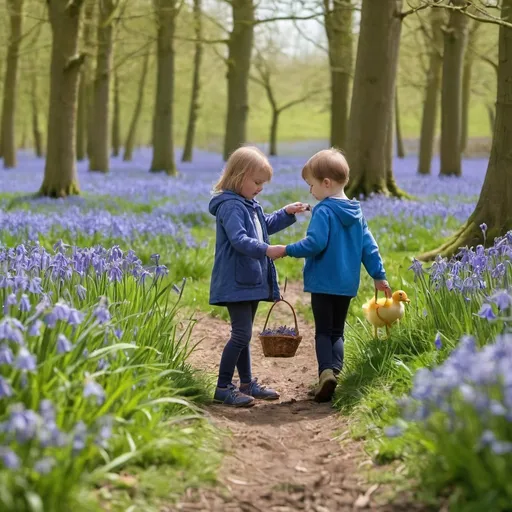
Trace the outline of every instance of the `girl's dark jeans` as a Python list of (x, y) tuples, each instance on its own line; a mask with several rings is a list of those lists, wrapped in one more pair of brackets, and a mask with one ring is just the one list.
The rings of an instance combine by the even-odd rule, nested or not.
[(251, 369), (250, 342), (252, 335), (252, 328), (259, 301), (245, 301), (244, 302), (230, 303), (227, 306), (231, 321), (231, 337), (225, 346), (222, 355), (220, 363), (219, 374), (217, 386), (223, 388), (232, 383), (235, 367), (238, 369), (241, 383), (250, 383), (252, 378)]
[(349, 296), (345, 296), (311, 293), (311, 302), (315, 323), (315, 344), (319, 374), (326, 369), (331, 369), (336, 373), (341, 372), (343, 366), (344, 354), (344, 327), (351, 299)]

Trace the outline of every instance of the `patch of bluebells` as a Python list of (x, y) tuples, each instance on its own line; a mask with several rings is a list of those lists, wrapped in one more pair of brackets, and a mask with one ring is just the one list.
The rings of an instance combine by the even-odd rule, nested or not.
[[(73, 204), (67, 204), (57, 211), (39, 212), (33, 212), (22, 210), (16, 210), (0, 211), (0, 232), (4, 231), (20, 240), (29, 241), (36, 241), (40, 235), (49, 236), (65, 233), (67, 239), (75, 239), (80, 236), (99, 237), (132, 242), (137, 239), (145, 239), (157, 236), (165, 236), (189, 247), (195, 247), (196, 243), (188, 230), (182, 223), (178, 223), (162, 212), (113, 214), (105, 210), (87, 210)], [(180, 214), (179, 209), (175, 214)]]
[(112, 435), (113, 418), (109, 415), (97, 418), (91, 425), (87, 425), (81, 420), (66, 428), (59, 424), (61, 416), (57, 416), (57, 408), (49, 399), (41, 400), (38, 410), (27, 409), (23, 403), (12, 403), (8, 408), (3, 420), (0, 424), (0, 467), (16, 472), (27, 473), (34, 471), (41, 476), (51, 473), (54, 468), (62, 472), (63, 466), (68, 467), (73, 466), (73, 459), (78, 456), (89, 447), (95, 445), (104, 449), (108, 447), (108, 442)]
[[(142, 203), (158, 202), (151, 213), (127, 214), (112, 214), (105, 210), (91, 207), (86, 197), (73, 197), (58, 201), (42, 198), (32, 200), (37, 205), (59, 205), (58, 211), (20, 212), (14, 209), (0, 213), (0, 230), (19, 235), (20, 239), (36, 240), (38, 234), (48, 235), (55, 229), (59, 232), (68, 231), (73, 236), (80, 234), (91, 236), (99, 234), (128, 241), (139, 237), (161, 235), (180, 239), (189, 245), (194, 243), (185, 226), (214, 222), (207, 209), (211, 190), (225, 164), (220, 154), (196, 150), (193, 163), (179, 162), (180, 151), (176, 153), (179, 176), (171, 178), (163, 174), (148, 172), (151, 160), (151, 151), (145, 148), (136, 152), (133, 162), (125, 162), (116, 158), (111, 160), (111, 172), (107, 174), (87, 172), (87, 162), (78, 162), (78, 171), (81, 188), (85, 193), (104, 197), (106, 203), (112, 203), (111, 197)], [(416, 158), (395, 159), (395, 177), (399, 186), (421, 200), (408, 201), (374, 195), (363, 202), (363, 210), (367, 219), (387, 217), (418, 222), (429, 228), (441, 219), (453, 218), (463, 222), (473, 210), (485, 175), (486, 163), (484, 159), (465, 160), (462, 178), (442, 177), (438, 175), (438, 159), (434, 159), (432, 176), (425, 176), (416, 174)], [(264, 197), (286, 191), (297, 190), (297, 200), (308, 200), (308, 188), (301, 177), (300, 172), (309, 155), (308, 150), (316, 150), (306, 144), (300, 151), (289, 150), (298, 156), (270, 157), (274, 170), (274, 176), (261, 198), (262, 205), (269, 206)], [(43, 161), (32, 158), (29, 153), (20, 152), (18, 170), (0, 173), (0, 190), (10, 193), (35, 193), (34, 184), (42, 182)], [(301, 229), (310, 216), (299, 216)], [(439, 196), (449, 197), (450, 201), (440, 200)], [(12, 179), (12, 172), (16, 172), (16, 179)]]
[[(481, 478), (480, 469), (484, 467), (491, 491), (497, 494), (510, 492), (502, 488), (503, 480), (501, 476), (509, 474), (512, 469), (512, 371), (512, 333), (503, 333), (492, 342), (479, 349), (474, 337), (464, 335), (455, 349), (443, 363), (432, 369), (421, 368), (415, 375), (411, 393), (400, 401), (401, 419), (386, 431), (389, 437), (403, 436), (411, 441), (411, 448), (423, 446), (423, 440), (432, 448), (419, 456), (423, 463), (427, 463), (431, 457), (444, 470), (437, 477), (442, 479), (444, 474), (449, 478), (459, 474), (458, 484), (467, 487), (473, 492), (484, 491), (486, 482), (474, 481)], [(417, 465), (418, 458), (414, 458), (412, 464)]]
[[(449, 259), (438, 256), (429, 268), (425, 268), (421, 262), (414, 260), (410, 268), (428, 305), (428, 319), (436, 323), (435, 328), (445, 334), (457, 328), (457, 322), (451, 322), (450, 317), (466, 319), (465, 326), (480, 330), (485, 342), (492, 333), (496, 334), (502, 327), (507, 328), (510, 322), (512, 303), (512, 230), (503, 236), (496, 239), (491, 247), (485, 249), (481, 244), (475, 248), (461, 248), (457, 254)], [(475, 321), (478, 317), (489, 321), (487, 326)], [(500, 320), (501, 324), (496, 324), (494, 320)]]

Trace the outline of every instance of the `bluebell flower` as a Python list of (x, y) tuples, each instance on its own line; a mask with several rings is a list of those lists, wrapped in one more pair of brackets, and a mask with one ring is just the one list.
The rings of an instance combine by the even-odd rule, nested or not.
[(435, 337), (434, 344), (437, 350), (441, 350), (442, 346), (443, 346), (441, 338), (441, 334), (438, 332)]
[(8, 434), (13, 434), (19, 443), (24, 443), (34, 438), (37, 432), (40, 421), (39, 416), (33, 411), (25, 408), (24, 404), (15, 404), (10, 407), (9, 416), (4, 426), (4, 431)]
[(87, 427), (83, 421), (80, 421), (75, 425), (72, 446), (74, 452), (79, 452), (83, 450), (86, 446), (87, 438)]
[(490, 304), (484, 303), (477, 314), (480, 317), (488, 320), (489, 321), (496, 319), (496, 316), (492, 309), (492, 307)]
[(28, 291), (34, 294), (40, 294), (43, 292), (41, 284), (43, 280), (39, 277), (34, 277), (30, 280), (29, 284)]
[(69, 306), (66, 304), (61, 302), (57, 302), (54, 306), (53, 310), (53, 314), (56, 316), (57, 320), (61, 320), (62, 321), (67, 322), (69, 318), (70, 310)]
[(67, 353), (72, 351), (73, 347), (72, 343), (70, 342), (64, 334), (59, 334), (57, 338), (57, 353), (61, 354), (63, 353)]
[(25, 347), (21, 347), (16, 358), (14, 365), (17, 369), (33, 372), (37, 371), (36, 370), (36, 360), (35, 356), (30, 353)]
[(2, 320), (0, 320), (0, 339), (4, 339), (15, 342), (20, 345), (24, 343), (23, 331), (25, 328), (18, 320), (10, 317), (6, 317)]
[(490, 296), (489, 300), (495, 304), (498, 308), (498, 309), (502, 311), (507, 309), (512, 306), (512, 295), (506, 290), (496, 290), (494, 294)]
[(19, 308), (21, 312), (29, 312), (31, 308), (31, 305), (29, 297), (25, 294), (22, 294), (19, 305)]
[(105, 392), (102, 386), (90, 378), (85, 384), (83, 394), (84, 398), (92, 397), (96, 397), (98, 406), (104, 402), (105, 398)]
[(5, 468), (13, 470), (19, 469), (20, 465), (20, 460), (14, 451), (7, 447), (0, 447), (0, 457), (2, 461)]
[(8, 381), (6, 380), (0, 374), (0, 398), (9, 397), (13, 395), (13, 391)]
[(70, 308), (69, 319), (68, 317), (68, 322), (70, 325), (75, 326), (79, 325), (82, 323), (84, 318), (84, 314), (80, 311), (74, 308)]
[(75, 286), (75, 288), (76, 292), (80, 300), (82, 300), (82, 301), (86, 298), (87, 290), (86, 288), (79, 284)]
[(18, 301), (15, 293), (10, 293), (6, 298), (4, 304), (4, 315), (8, 315), (9, 313), (10, 306), (15, 305), (16, 305)]
[(11, 349), (7, 344), (4, 343), (0, 345), (0, 364), (6, 364), (10, 365), (14, 362), (14, 357), (13, 353)]
[(40, 336), (40, 331), (44, 324), (42, 320), (36, 319), (30, 326), (28, 331), (28, 335), (31, 336)]
[(395, 425), (385, 428), (385, 435), (390, 438), (399, 437), (403, 434), (403, 428), (398, 425)]

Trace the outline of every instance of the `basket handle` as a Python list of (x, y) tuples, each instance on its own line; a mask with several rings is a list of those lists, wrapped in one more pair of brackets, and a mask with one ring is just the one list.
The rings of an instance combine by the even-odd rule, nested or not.
[(289, 306), (293, 314), (295, 326), (295, 330), (297, 335), (299, 334), (299, 330), (298, 326), (297, 317), (294, 309), (292, 305), (287, 301), (282, 298), (273, 303), (267, 315), (265, 323), (263, 329), (264, 331), (267, 327), (267, 326), (271, 313), (273, 309), (279, 302), (283, 302)]

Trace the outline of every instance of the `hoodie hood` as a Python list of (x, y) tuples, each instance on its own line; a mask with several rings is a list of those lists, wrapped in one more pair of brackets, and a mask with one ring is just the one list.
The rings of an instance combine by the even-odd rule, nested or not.
[(360, 220), (362, 217), (362, 212), (360, 204), (358, 200), (341, 199), (325, 198), (320, 204), (325, 206), (335, 213), (340, 222), (345, 226), (349, 226)]
[(223, 202), (231, 200), (238, 200), (246, 206), (251, 208), (255, 208), (258, 203), (257, 201), (247, 199), (240, 195), (234, 192), (230, 191), (225, 191), (215, 195), (211, 199), (209, 205), (209, 212), (215, 217), (219, 207), (220, 207)]

